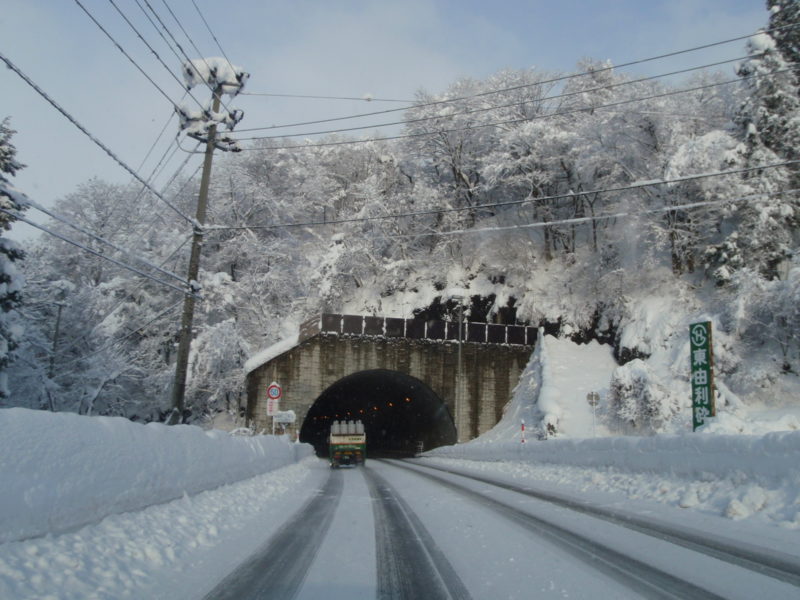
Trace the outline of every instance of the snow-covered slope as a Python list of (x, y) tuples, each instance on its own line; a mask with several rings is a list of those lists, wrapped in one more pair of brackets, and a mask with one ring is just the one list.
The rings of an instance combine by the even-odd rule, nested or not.
[(207, 431), (191, 426), (140, 425), (123, 418), (81, 416), (71, 413), (52, 413), (18, 408), (0, 409), (0, 543), (69, 530), (98, 521), (111, 514), (139, 509), (255, 476), (294, 463), (313, 452), (312, 446), (290, 443), (286, 439), (269, 436), (237, 437), (218, 431)]
[[(584, 345), (543, 335), (499, 424), (490, 431), (469, 443), (435, 449), (424, 456), (432, 460), (457, 461), (461, 467), (509, 474), (518, 479), (544, 480), (585, 490), (622, 492), (633, 498), (645, 498), (736, 519), (754, 516), (789, 529), (800, 529), (800, 420), (795, 412), (744, 405), (721, 383), (721, 392), (727, 403), (708, 425), (692, 433), (689, 417), (678, 415), (673, 426), (678, 435), (621, 436), (603, 422), (609, 378), (616, 367), (610, 348), (593, 342)], [(585, 394), (596, 390), (601, 397), (596, 432), (592, 430), (592, 413)], [(520, 421), (526, 421), (527, 436), (523, 444)], [(554, 436), (545, 434), (549, 423), (558, 431)]]
[(591, 407), (587, 401), (587, 393), (596, 391), (604, 399), (614, 369), (618, 366), (610, 347), (593, 341), (587, 344), (579, 345), (567, 339), (559, 339), (552, 336), (545, 336), (540, 333), (540, 339), (528, 365), (522, 375), (510, 402), (497, 426), (479, 438), (480, 442), (520, 441), (521, 435), (521, 421), (525, 421), (529, 436), (537, 431), (542, 431), (549, 422), (559, 433), (572, 437), (592, 437), (594, 429), (599, 436), (608, 434), (607, 428), (599, 421), (595, 424)]

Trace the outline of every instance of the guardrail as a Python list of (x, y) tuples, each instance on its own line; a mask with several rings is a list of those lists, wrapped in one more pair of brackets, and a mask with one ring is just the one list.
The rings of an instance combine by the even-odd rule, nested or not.
[(467, 322), (461, 323), (461, 331), (459, 335), (459, 323), (450, 321), (411, 319), (324, 313), (306, 321), (300, 327), (299, 338), (300, 342), (319, 334), (327, 334), (373, 336), (439, 341), (459, 341), (477, 343), (531, 346), (535, 344), (538, 332), (537, 327)]

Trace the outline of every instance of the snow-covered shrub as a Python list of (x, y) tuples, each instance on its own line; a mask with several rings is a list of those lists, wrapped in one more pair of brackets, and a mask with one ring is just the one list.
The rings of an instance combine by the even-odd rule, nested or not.
[(635, 359), (613, 371), (608, 396), (609, 414), (611, 419), (629, 433), (657, 433), (663, 430), (668, 423), (679, 411), (679, 403), (660, 382), (657, 377), (644, 361)]

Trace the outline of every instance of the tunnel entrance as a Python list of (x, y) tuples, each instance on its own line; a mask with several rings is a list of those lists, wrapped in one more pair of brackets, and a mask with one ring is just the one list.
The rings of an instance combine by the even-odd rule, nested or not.
[(379, 369), (358, 372), (345, 377), (328, 387), (317, 399), (309, 410), (300, 430), (300, 441), (313, 445), (318, 456), (328, 456), (328, 435), (332, 420), (360, 420), (364, 423), (367, 440), (367, 457), (394, 457), (413, 456), (420, 441), (424, 450), (456, 443), (457, 437), (454, 422), (445, 404), (428, 386), (416, 378), (394, 371)]

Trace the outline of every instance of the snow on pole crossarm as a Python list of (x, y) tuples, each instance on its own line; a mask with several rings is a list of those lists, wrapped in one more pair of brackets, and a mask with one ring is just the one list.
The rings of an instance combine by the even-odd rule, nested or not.
[(89, 417), (68, 413), (54, 413), (17, 408), (0, 409), (0, 479), (4, 491), (0, 495), (0, 543), (60, 532), (98, 521), (109, 515), (139, 509), (246, 479), (292, 464), (313, 453), (312, 447), (271, 436), (237, 437), (218, 430), (207, 431), (191, 426), (168, 426), (155, 423), (141, 425), (119, 417)]
[(240, 67), (231, 64), (227, 59), (218, 57), (209, 57), (184, 62), (182, 70), (185, 84), (189, 90), (198, 85), (207, 85), (213, 89), (220, 87), (223, 94), (233, 97), (241, 92), (249, 78), (249, 74)]
[[(198, 141), (206, 142), (210, 139), (209, 130), (220, 125), (225, 126), (229, 132), (241, 121), (244, 115), (243, 111), (225, 106), (223, 111), (215, 112), (223, 94), (232, 98), (239, 94), (249, 78), (249, 74), (239, 67), (233, 65), (226, 59), (213, 57), (185, 61), (181, 66), (187, 91), (199, 85), (207, 85), (216, 98), (214, 108), (205, 107), (201, 110), (193, 110), (184, 105), (176, 107), (180, 121), (180, 130)], [(237, 141), (228, 135), (216, 136), (214, 144), (216, 148), (225, 151), (241, 151)]]

